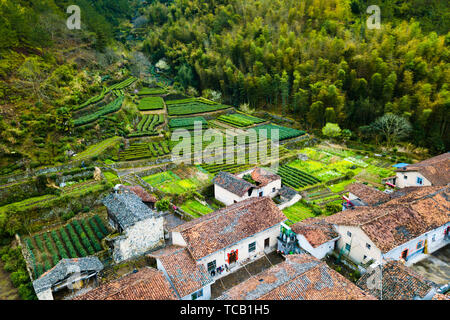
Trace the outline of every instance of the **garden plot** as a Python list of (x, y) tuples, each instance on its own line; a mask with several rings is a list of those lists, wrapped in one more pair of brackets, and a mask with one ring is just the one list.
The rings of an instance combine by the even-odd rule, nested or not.
[(195, 126), (195, 124), (200, 123), (202, 129), (206, 129), (208, 128), (208, 124), (204, 117), (188, 117), (186, 118), (175, 118), (170, 120), (169, 123), (169, 127), (171, 130), (182, 129), (190, 130), (194, 130)]
[(300, 201), (282, 211), (285, 215), (291, 222), (290, 224), (298, 222), (308, 218), (314, 217), (315, 216), (311, 208), (307, 206), (303, 203)]
[(45, 272), (49, 270), (58, 263), (61, 259), (78, 258), (94, 254), (102, 250), (101, 241), (109, 232), (105, 225), (98, 215), (92, 217), (79, 220), (75, 220), (58, 229), (34, 235), (24, 239), (25, 250), (29, 252), (31, 266), (33, 274), (36, 279)]
[(147, 114), (149, 115), (144, 115), (138, 124), (136, 128), (136, 131), (128, 135), (129, 138), (136, 137), (151, 136), (158, 135), (158, 130), (157, 132), (156, 128), (161, 125), (165, 122), (163, 114), (157, 114), (153, 115)]
[(120, 152), (119, 157), (120, 161), (127, 161), (143, 159), (150, 158), (154, 158), (164, 156), (170, 154), (171, 150), (170, 145), (168, 141), (164, 140), (159, 142), (139, 143), (133, 144), (124, 151)]
[(240, 113), (236, 113), (234, 114), (224, 115), (218, 116), (217, 120), (225, 123), (235, 127), (246, 127), (264, 122), (266, 122), (266, 120), (248, 115)]
[(283, 183), (293, 188), (297, 189), (302, 188), (320, 183), (321, 181), (313, 176), (307, 173), (296, 168), (285, 165), (279, 167), (277, 174), (281, 177)]
[(145, 97), (141, 99), (139, 103), (138, 108), (140, 111), (159, 110), (163, 109), (164, 107), (164, 102), (162, 98), (160, 97), (153, 97), (149, 96), (151, 97)]
[(198, 178), (194, 177), (186, 179), (182, 179), (172, 171), (167, 171), (144, 177), (143, 178), (144, 181), (164, 192), (171, 194), (182, 194), (188, 191), (193, 191), (197, 190), (200, 185), (204, 184)]
[(214, 211), (214, 210), (209, 207), (204, 205), (198, 201), (196, 200), (190, 199), (183, 203), (180, 207), (181, 209), (189, 214), (195, 218), (197, 218), (210, 213)]
[(79, 126), (87, 124), (96, 121), (101, 117), (118, 111), (120, 110), (124, 100), (124, 96), (120, 96), (120, 97), (116, 99), (110, 103), (96, 111), (92, 113), (86, 115), (74, 120), (74, 126)]
[(273, 130), (278, 130), (279, 134), (279, 141), (281, 141), (302, 136), (306, 134), (306, 132), (304, 131), (272, 124), (266, 124), (268, 125), (264, 125), (258, 126), (254, 128), (257, 132), (258, 136), (262, 135), (262, 134), (265, 130), (267, 134), (267, 139), (271, 139), (272, 138)]
[(162, 95), (166, 93), (167, 91), (163, 88), (157, 87), (159, 88), (142, 88), (142, 89), (138, 91), (137, 95), (141, 96), (150, 95)]

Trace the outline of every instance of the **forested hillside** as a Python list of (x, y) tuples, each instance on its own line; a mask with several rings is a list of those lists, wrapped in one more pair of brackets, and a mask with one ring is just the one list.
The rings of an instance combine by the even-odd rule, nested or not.
[(141, 11), (147, 19), (148, 35), (142, 47), (154, 64), (163, 58), (171, 68), (170, 72), (183, 87), (193, 86), (199, 90), (214, 89), (222, 92), (226, 101), (235, 105), (247, 103), (254, 108), (274, 108), (300, 119), (307, 129), (321, 128), (328, 122), (336, 122), (370, 142), (376, 134), (370, 125), (378, 117), (386, 113), (394, 113), (407, 119), (412, 123), (414, 131), (407, 140), (418, 146), (425, 147), (436, 153), (448, 150), (450, 143), (449, 120), (450, 116), (449, 73), (449, 8), (445, 1), (371, 1), (370, 4), (379, 4), (382, 10), (382, 30), (370, 30), (365, 28), (367, 1), (328, 0), (276, 1), (270, 0), (250, 1), (230, 0), (208, 1), (194, 0), (190, 1), (175, 1), (167, 5), (157, 1)]

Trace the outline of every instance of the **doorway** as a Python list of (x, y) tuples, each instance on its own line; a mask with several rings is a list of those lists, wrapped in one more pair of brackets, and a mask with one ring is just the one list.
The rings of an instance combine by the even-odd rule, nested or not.
[(268, 238), (264, 240), (264, 247), (265, 249), (269, 248), (270, 244), (270, 238)]
[(401, 255), (401, 258), (405, 260), (406, 262), (408, 254), (408, 249), (407, 249), (403, 251)]

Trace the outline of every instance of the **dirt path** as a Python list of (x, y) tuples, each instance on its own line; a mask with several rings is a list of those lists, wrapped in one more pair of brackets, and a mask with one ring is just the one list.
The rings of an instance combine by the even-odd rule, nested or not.
[(10, 280), (10, 275), (3, 269), (4, 265), (1, 261), (0, 264), (0, 300), (16, 300), (20, 299), (17, 289), (13, 286)]

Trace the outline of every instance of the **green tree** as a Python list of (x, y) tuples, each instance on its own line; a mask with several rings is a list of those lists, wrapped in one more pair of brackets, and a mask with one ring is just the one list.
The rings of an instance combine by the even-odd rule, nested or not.
[(341, 129), (338, 124), (332, 123), (328, 123), (322, 128), (322, 132), (324, 136), (332, 138), (336, 138), (340, 136), (341, 132)]

